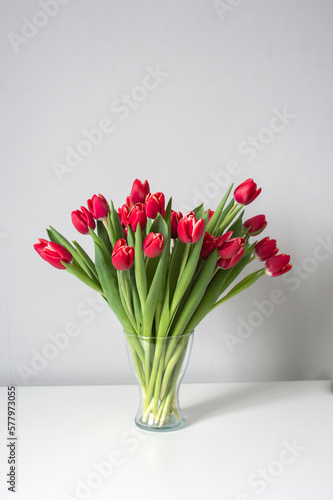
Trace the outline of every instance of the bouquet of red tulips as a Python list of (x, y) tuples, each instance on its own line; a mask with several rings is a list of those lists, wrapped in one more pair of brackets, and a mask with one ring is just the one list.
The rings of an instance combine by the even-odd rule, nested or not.
[[(142, 422), (152, 417), (154, 424), (162, 425), (170, 414), (177, 411), (175, 402), (177, 377), (187, 344), (183, 337), (191, 332), (211, 310), (247, 288), (264, 275), (277, 276), (287, 272), (291, 267), (288, 254), (278, 254), (276, 240), (266, 237), (258, 241), (254, 238), (265, 229), (267, 223), (264, 215), (258, 215), (243, 222), (244, 207), (255, 200), (261, 191), (250, 178), (236, 188), (230, 202), (231, 186), (215, 210), (206, 209), (201, 205), (185, 215), (172, 209), (172, 199), (166, 204), (163, 192), (150, 193), (149, 182), (136, 179), (124, 205), (117, 210), (101, 195), (95, 195), (87, 201), (87, 206), (72, 212), (72, 224), (81, 233), (93, 237), (95, 254), (94, 261), (75, 240), (71, 243), (52, 227), (47, 230), (51, 242), (41, 239), (33, 246), (42, 258), (58, 269), (65, 269), (102, 295), (119, 320), (128, 337), (143, 397)], [(256, 257), (262, 266), (234, 284), (242, 271)], [(158, 343), (158, 339), (170, 339), (168, 344)], [(151, 343), (145, 343), (142, 339), (151, 339)]]

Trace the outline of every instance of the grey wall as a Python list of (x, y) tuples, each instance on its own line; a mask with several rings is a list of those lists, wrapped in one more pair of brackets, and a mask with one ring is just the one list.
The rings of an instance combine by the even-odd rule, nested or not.
[[(316, 379), (332, 377), (332, 253), (332, 23), (333, 5), (331, 1), (262, 1), (155, 1), (1, 0), (2, 37), (2, 130), (0, 250), (1, 302), (0, 383), (40, 385), (132, 383), (121, 330), (113, 314), (97, 301), (97, 296), (65, 272), (56, 270), (41, 260), (31, 247), (38, 237), (46, 237), (45, 227), (51, 224), (71, 239), (76, 238), (91, 250), (89, 238), (78, 236), (70, 221), (70, 213), (99, 191), (120, 205), (129, 191), (134, 178), (149, 179), (152, 190), (172, 195), (175, 207), (183, 210), (201, 201), (213, 209), (230, 183), (238, 184), (251, 176), (263, 189), (261, 196), (248, 209), (248, 217), (265, 212), (269, 224), (262, 236), (276, 237), (281, 250), (292, 255), (293, 270), (283, 278), (262, 278), (255, 286), (213, 312), (197, 329), (187, 381), (218, 381)], [(89, 136), (98, 126), (103, 132)], [(55, 347), (58, 338), (64, 345)]]

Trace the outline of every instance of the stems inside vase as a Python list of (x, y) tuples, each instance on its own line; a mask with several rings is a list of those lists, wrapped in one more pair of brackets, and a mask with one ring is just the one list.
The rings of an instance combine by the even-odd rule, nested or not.
[(187, 365), (185, 361), (186, 356), (190, 351), (193, 332), (185, 335), (170, 337), (142, 337), (126, 334), (131, 355), (132, 366), (141, 389), (142, 400), (137, 417), (139, 427), (157, 429), (165, 429), (179, 428), (183, 425), (184, 417), (178, 403), (178, 395), (179, 387)]

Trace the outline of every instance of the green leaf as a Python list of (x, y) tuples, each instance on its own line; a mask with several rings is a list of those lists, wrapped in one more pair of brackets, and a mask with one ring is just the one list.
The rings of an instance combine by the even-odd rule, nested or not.
[(89, 269), (90, 273), (94, 278), (98, 279), (97, 271), (96, 271), (94, 262), (92, 260), (82, 247), (80, 246), (78, 242), (74, 241), (73, 242), (73, 243), (77, 251), (81, 258), (85, 263), (87, 268)]
[(166, 208), (165, 211), (164, 219), (167, 224), (169, 241), (170, 244), (171, 238), (171, 218), (172, 200), (172, 196), (169, 200)]
[(183, 332), (191, 317), (202, 299), (211, 280), (213, 273), (216, 268), (217, 259), (218, 257), (217, 250), (214, 250), (204, 263), (191, 289), (188, 297), (185, 303), (181, 308), (180, 314), (172, 330), (171, 335), (181, 335)]
[(135, 236), (133, 232), (133, 231), (129, 225), (127, 228), (128, 230), (127, 235), (127, 239), (128, 245), (133, 247), (134, 249), (135, 247)]
[(138, 292), (135, 281), (135, 270), (133, 265), (130, 270), (126, 272), (130, 274), (130, 278), (129, 281), (131, 284), (131, 288), (132, 296), (134, 311), (135, 318), (138, 330), (138, 335), (142, 335), (142, 312), (140, 300)]
[(151, 336), (151, 330), (157, 304), (161, 290), (165, 283), (165, 267), (168, 261), (169, 254), (168, 249), (168, 231), (167, 224), (159, 213), (153, 224), (151, 230), (154, 232), (158, 232), (164, 235), (165, 239), (165, 245), (163, 250), (159, 256), (154, 259), (150, 259), (150, 261), (158, 260), (158, 262), (155, 273), (152, 279), (148, 292), (144, 307), (143, 322), (144, 336)]
[(196, 218), (199, 219), (204, 217), (205, 213), (204, 206), (202, 202), (201, 204), (196, 207), (192, 210), (194, 213)]
[(247, 252), (237, 264), (237, 265), (228, 270), (219, 269), (209, 284), (201, 301), (192, 316), (185, 330), (186, 333), (193, 331), (196, 327), (211, 310), (214, 304), (220, 296), (238, 276), (248, 263), (251, 257), (251, 253), (248, 249)]
[(224, 209), (221, 213), (220, 216), (218, 226), (220, 226), (223, 221), (226, 217), (231, 211), (235, 204), (235, 200), (233, 199), (231, 199), (227, 206)]
[(227, 276), (228, 272), (224, 270), (220, 269), (215, 275), (209, 284), (203, 297), (193, 314), (187, 325), (185, 329), (185, 333), (188, 333), (194, 330), (197, 326), (209, 312), (211, 308), (218, 298), (220, 294), (220, 290), (223, 283)]
[(113, 227), (111, 217), (111, 215), (110, 210), (108, 216), (107, 220), (107, 224), (109, 232), (112, 247), (114, 246), (117, 240), (116, 236), (115, 236)]
[(118, 287), (119, 293), (119, 297), (126, 315), (131, 323), (134, 330), (136, 330), (136, 323), (132, 307), (132, 299), (131, 288), (128, 283), (127, 276), (127, 271), (121, 271), (117, 270)]
[(252, 273), (246, 277), (242, 280), (234, 287), (222, 298), (217, 302), (213, 305), (214, 309), (215, 307), (232, 298), (239, 293), (243, 291), (253, 284), (264, 274), (264, 270), (260, 269)]
[(228, 229), (228, 231), (233, 231), (233, 235), (232, 236), (233, 238), (238, 237), (240, 237), (243, 233), (243, 223), (242, 219), (244, 214), (244, 210), (243, 210), (238, 217)]
[(159, 212), (157, 216), (151, 226), (150, 231), (151, 232), (157, 233), (161, 233), (165, 238), (165, 239), (167, 243), (168, 235), (168, 227), (166, 222)]
[(51, 226), (50, 225), (50, 229), (47, 229), (47, 232), (50, 239), (52, 241), (62, 245), (63, 246), (74, 256), (76, 252), (76, 251), (72, 244), (63, 236)]
[(136, 285), (140, 300), (142, 309), (143, 308), (146, 300), (147, 294), (147, 279), (143, 248), (142, 235), (140, 224), (138, 224), (135, 235), (135, 253), (134, 257), (135, 277)]
[(106, 251), (106, 249), (103, 242), (95, 232), (89, 227), (88, 226), (89, 233), (92, 238), (94, 242), (94, 243), (98, 245)]
[(107, 229), (106, 229), (104, 224), (103, 221), (97, 221), (97, 232), (98, 236), (101, 240), (103, 243), (104, 247), (109, 254), (111, 255), (112, 251), (112, 247)]
[[(185, 293), (187, 288), (191, 282), (193, 276), (196, 270), (199, 259), (202, 246), (202, 242), (204, 237), (205, 230), (200, 240), (196, 243), (187, 245), (192, 245), (192, 247), (190, 255), (183, 271), (177, 282), (174, 294), (172, 299), (171, 306), (171, 317), (172, 319), (178, 307), (181, 300)], [(197, 218), (204, 218), (206, 224), (208, 217), (208, 213), (205, 215), (203, 205), (198, 212)]]
[(123, 238), (124, 238), (124, 232), (117, 212), (114, 207), (113, 201), (111, 199), (110, 206), (111, 208), (109, 214), (109, 218), (111, 215), (111, 221), (114, 234), (116, 240)]
[(243, 205), (237, 205), (239, 206), (234, 206), (234, 210), (233, 208), (230, 213), (226, 214), (226, 216), (223, 220), (218, 230), (221, 235), (223, 232), (229, 225), (243, 207)]
[(177, 283), (183, 256), (186, 246), (186, 244), (182, 242), (178, 237), (175, 241), (174, 247), (172, 252), (170, 261), (169, 270), (168, 280), (170, 291), (170, 300), (172, 300)]
[(167, 283), (164, 295), (164, 299), (161, 312), (160, 319), (157, 330), (157, 336), (162, 337), (166, 336), (168, 330), (170, 317), (169, 298), (169, 288), (168, 283)]
[(88, 286), (103, 295), (103, 291), (101, 287), (96, 282), (96, 281), (90, 278), (81, 270), (70, 264), (63, 262), (63, 264), (66, 268), (66, 270)]
[(121, 302), (116, 271), (111, 262), (111, 258), (101, 246), (95, 241), (95, 264), (98, 275), (103, 291), (103, 293), (107, 299), (110, 306), (123, 326), (124, 330), (128, 333), (135, 333), (128, 317), (125, 312)]
[[(233, 186), (233, 183), (225, 194), (218, 206), (213, 215), (208, 223), (206, 230), (208, 232), (211, 234), (215, 234), (221, 222), (220, 217), (224, 208), (226, 202), (229, 196)], [(232, 201), (230, 202), (231, 206), (234, 204), (234, 200), (230, 200)]]
[(166, 252), (163, 250), (152, 282), (148, 293), (146, 301), (144, 305), (143, 320), (143, 326), (144, 336), (151, 336), (152, 332), (151, 331), (153, 321), (156, 307), (159, 295), (160, 289), (163, 284), (164, 267), (166, 258)]

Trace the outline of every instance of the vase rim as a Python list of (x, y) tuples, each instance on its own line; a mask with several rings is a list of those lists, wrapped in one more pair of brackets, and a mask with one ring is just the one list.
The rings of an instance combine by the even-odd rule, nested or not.
[(138, 338), (144, 340), (166, 340), (174, 338), (178, 338), (189, 337), (194, 333), (194, 330), (190, 331), (192, 332), (185, 333), (178, 335), (157, 336), (151, 335), (153, 336), (146, 336), (140, 335), (133, 333), (129, 333), (124, 330), (123, 331), (126, 336)]

